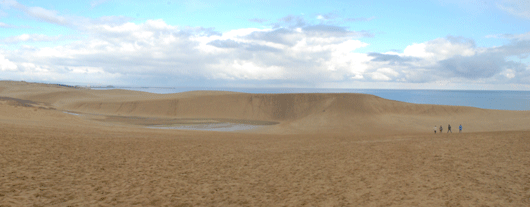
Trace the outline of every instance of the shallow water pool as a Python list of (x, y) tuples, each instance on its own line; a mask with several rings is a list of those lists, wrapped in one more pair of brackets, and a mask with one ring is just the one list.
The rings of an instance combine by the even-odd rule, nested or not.
[(65, 111), (63, 111), (63, 113), (64, 113), (72, 115), (78, 116), (81, 115), (76, 113)]
[(242, 131), (255, 129), (263, 127), (263, 125), (252, 125), (248, 124), (230, 123), (222, 122), (223, 123), (218, 123), (196, 124), (177, 125), (169, 126), (151, 126), (147, 128), (166, 129), (170, 129), (191, 130), (214, 131)]

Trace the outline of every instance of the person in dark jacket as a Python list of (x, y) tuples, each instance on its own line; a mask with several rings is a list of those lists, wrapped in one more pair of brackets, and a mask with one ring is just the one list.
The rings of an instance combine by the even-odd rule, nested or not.
[(440, 125), (439, 129), (440, 133), (442, 133), (443, 129), (442, 125)]
[(448, 129), (447, 133), (451, 132), (452, 134), (451, 126), (452, 125), (448, 124)]

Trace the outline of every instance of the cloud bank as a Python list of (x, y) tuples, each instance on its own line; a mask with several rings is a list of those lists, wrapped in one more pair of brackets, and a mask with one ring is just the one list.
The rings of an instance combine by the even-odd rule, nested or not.
[(364, 53), (355, 51), (370, 45), (360, 40), (375, 37), (370, 31), (358, 31), (329, 22), (338, 18), (332, 14), (323, 14), (315, 16), (316, 22), (307, 21), (304, 17), (289, 15), (274, 22), (260, 19), (249, 20), (260, 23), (271, 22), (269, 28), (249, 28), (237, 29), (221, 33), (209, 28), (171, 25), (160, 19), (136, 23), (129, 22), (127, 18), (117, 17), (103, 17), (96, 20), (78, 17), (66, 18), (56, 12), (38, 7), (28, 7), (9, 0), (8, 5), (42, 21), (74, 28), (85, 36), (57, 46), (47, 47), (32, 47), (25, 43), (34, 42), (56, 41), (65, 37), (27, 34), (0, 39), (0, 43), (7, 45), (14, 44), (23, 45), (15, 50), (0, 50), (0, 70), (5, 78), (48, 81), (93, 82), (108, 84), (181, 86), (186, 85), (204, 85), (220, 83), (264, 84), (284, 86), (315, 87), (326, 85), (347, 85), (351, 83), (393, 83), (397, 84), (449, 82), (457, 83), (530, 84), (530, 68), (526, 63), (517, 62), (515, 58), (526, 58), (530, 53), (530, 34), (502, 35), (510, 43), (497, 47), (477, 47), (472, 39), (449, 36), (407, 46), (402, 52)]
[(526, 0), (504, 0), (499, 3), (497, 3), (497, 6), (501, 9), (513, 15), (518, 16), (522, 18), (530, 19), (530, 2)]

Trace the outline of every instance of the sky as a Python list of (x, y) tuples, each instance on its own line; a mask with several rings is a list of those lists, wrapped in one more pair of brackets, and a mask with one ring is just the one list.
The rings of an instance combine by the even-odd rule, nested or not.
[(411, 1), (380, 0), (368, 1), (287, 1), (245, 0), (238, 1), (208, 0), (203, 1), (187, 0), (180, 1), (92, 0), (66, 1), (62, 0), (32, 1), (0, 0), (0, 80), (7, 80), (85, 85), (102, 85), (152, 87), (251, 87), (278, 88), (424, 89), (481, 90), (530, 90), (530, 2), (526, 0), (433, 0)]

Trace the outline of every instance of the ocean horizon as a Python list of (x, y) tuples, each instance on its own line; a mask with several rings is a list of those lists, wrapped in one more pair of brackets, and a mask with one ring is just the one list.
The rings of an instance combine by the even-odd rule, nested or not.
[(226, 87), (224, 88), (190, 87), (100, 87), (93, 87), (89, 89), (99, 90), (120, 89), (146, 92), (160, 94), (180, 93), (181, 92), (206, 90), (217, 91), (227, 91), (247, 93), (270, 94), (299, 93), (358, 93), (369, 94), (392, 100), (418, 104), (429, 104), (476, 107), (485, 109), (508, 110), (530, 110), (530, 91), (515, 91), (493, 90), (442, 90), (420, 89), (341, 89), (319, 88), (236, 88)]

